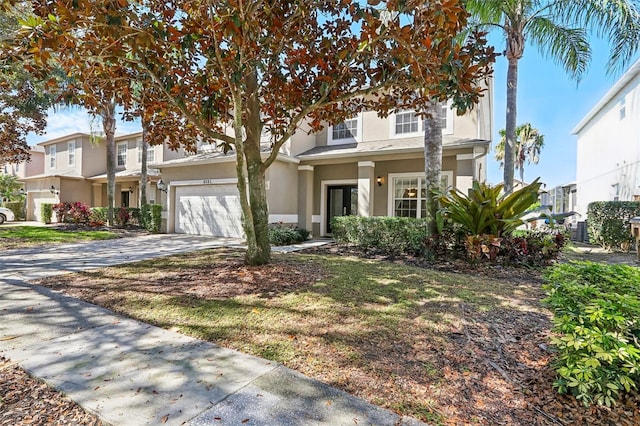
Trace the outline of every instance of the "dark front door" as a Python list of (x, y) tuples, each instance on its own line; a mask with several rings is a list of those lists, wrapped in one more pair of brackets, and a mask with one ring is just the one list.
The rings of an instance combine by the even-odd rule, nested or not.
[(357, 197), (358, 193), (356, 185), (342, 185), (340, 186), (328, 186), (328, 193), (327, 216), (327, 233), (331, 233), (331, 221), (333, 217), (338, 216), (357, 215)]
[(121, 194), (121, 203), (122, 207), (129, 207), (130, 201), (130, 195), (129, 191), (122, 191)]

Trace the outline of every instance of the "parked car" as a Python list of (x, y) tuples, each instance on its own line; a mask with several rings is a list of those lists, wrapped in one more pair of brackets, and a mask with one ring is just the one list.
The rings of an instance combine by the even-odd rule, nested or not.
[(14, 213), (9, 209), (8, 208), (0, 207), (0, 224), (2, 224), (6, 221), (14, 221), (15, 219)]

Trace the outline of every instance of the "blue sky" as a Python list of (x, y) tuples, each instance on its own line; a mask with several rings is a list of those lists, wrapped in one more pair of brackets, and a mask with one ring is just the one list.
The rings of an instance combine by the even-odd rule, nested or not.
[[(534, 47), (528, 45), (519, 67), (518, 124), (529, 122), (545, 136), (545, 145), (538, 165), (525, 165), (525, 180), (530, 181), (539, 176), (550, 187), (575, 181), (576, 137), (569, 133), (574, 127), (609, 89), (622, 74), (606, 75), (606, 65), (608, 53), (607, 44), (597, 40), (592, 43), (593, 55), (591, 66), (582, 81), (578, 84), (570, 79), (561, 68), (549, 60), (542, 57)], [(42, 136), (31, 135), (28, 140), (31, 144), (77, 132), (88, 132), (92, 129), (101, 129), (101, 122), (91, 122), (91, 118), (81, 109), (69, 109), (50, 115), (46, 134)], [(499, 138), (498, 131), (504, 128), (506, 98), (506, 58), (500, 57), (496, 60), (494, 80), (494, 145)], [(501, 182), (503, 173), (491, 152), (488, 161), (488, 181), (493, 184)], [(116, 134), (124, 134), (139, 131), (141, 127), (136, 123), (119, 121)], [(490, 39), (500, 53), (504, 48), (504, 43), (496, 32)]]

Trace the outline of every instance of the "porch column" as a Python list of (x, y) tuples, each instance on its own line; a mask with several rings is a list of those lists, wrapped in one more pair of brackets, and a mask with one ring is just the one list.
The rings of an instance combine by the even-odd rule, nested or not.
[(474, 177), (474, 168), (473, 153), (467, 154), (460, 154), (456, 155), (456, 166), (455, 187), (462, 192), (466, 194), (468, 193), (468, 190), (472, 188)]
[(102, 192), (102, 184), (100, 183), (92, 183), (92, 207), (103, 207)]
[(313, 195), (314, 167), (309, 165), (302, 165), (298, 167), (298, 227), (311, 231), (313, 231), (312, 215), (313, 203)]
[(362, 162), (358, 162), (358, 216), (368, 217), (373, 216), (374, 202), (374, 187), (373, 183), (375, 180), (375, 163), (371, 161), (366, 161)]

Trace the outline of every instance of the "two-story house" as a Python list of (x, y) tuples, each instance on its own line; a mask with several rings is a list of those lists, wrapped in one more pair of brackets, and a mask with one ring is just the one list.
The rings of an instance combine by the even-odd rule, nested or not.
[(23, 179), (23, 178), (42, 173), (44, 169), (44, 150), (38, 146), (30, 147), (30, 160), (28, 161), (16, 163), (7, 163), (0, 165), (0, 174), (10, 175), (14, 176), (18, 179)]
[[(77, 133), (42, 142), (38, 145), (44, 149), (44, 173), (20, 179), (25, 183), (27, 220), (40, 220), (40, 207), (42, 203), (81, 202), (93, 207), (107, 206), (106, 144), (103, 140), (94, 138), (84, 133)], [(115, 202), (116, 206), (136, 207), (139, 202), (142, 143), (141, 133), (116, 137), (116, 179)], [(153, 146), (148, 149), (148, 163), (182, 157), (184, 153), (172, 151), (164, 146)], [(158, 201), (160, 193), (155, 184), (160, 179), (158, 169), (148, 169), (147, 197), (149, 202)]]
[(640, 201), (640, 60), (632, 65), (586, 115), (571, 132), (578, 136), (577, 145), (576, 177), (577, 191), (576, 210), (581, 216), (579, 220), (585, 220), (588, 204), (594, 201)]
[[(296, 225), (311, 230), (316, 237), (331, 234), (330, 222), (333, 217), (344, 215), (421, 217), (425, 216), (424, 135), (422, 119), (413, 111), (402, 111), (381, 119), (375, 112), (364, 112), (350, 120), (331, 126), (316, 134), (308, 134), (308, 129), (303, 126), (293, 135), (266, 174), (270, 221)], [(166, 200), (166, 228), (168, 232), (236, 237), (242, 237), (241, 213), (235, 169), (235, 155), (203, 148), (197, 155), (156, 164), (168, 189)], [(473, 110), (459, 117), (449, 107), (445, 108), (443, 132), (443, 185), (467, 191), (475, 180), (484, 181), (486, 176), (486, 160), (492, 133), (491, 97), (489, 92)]]

